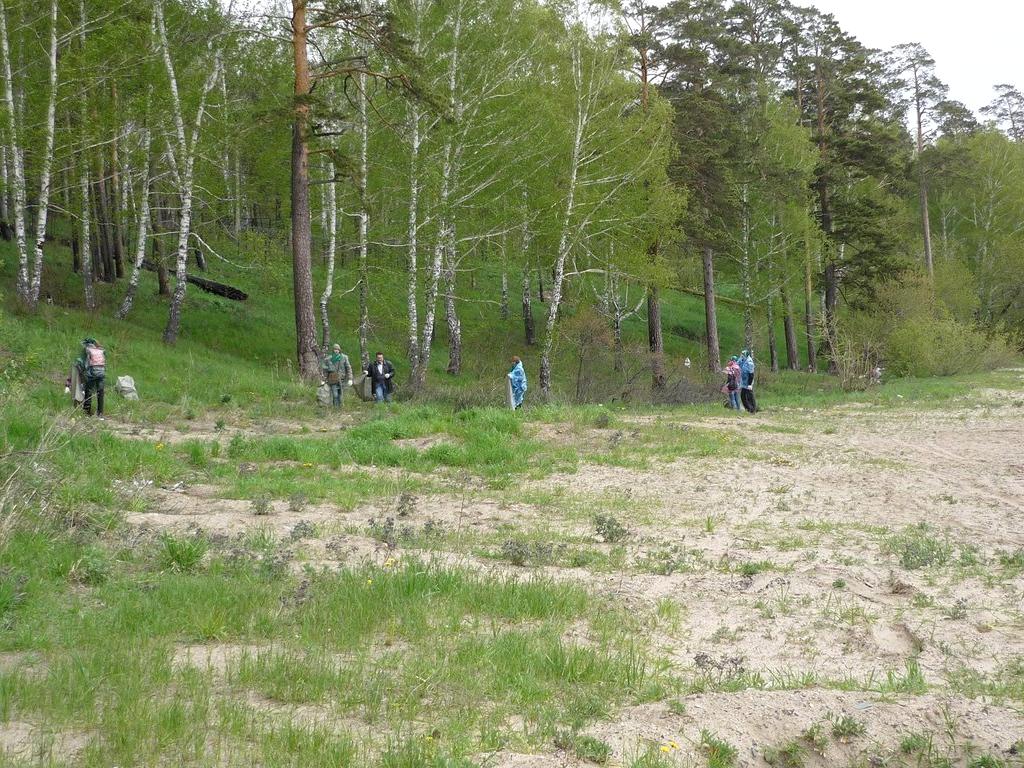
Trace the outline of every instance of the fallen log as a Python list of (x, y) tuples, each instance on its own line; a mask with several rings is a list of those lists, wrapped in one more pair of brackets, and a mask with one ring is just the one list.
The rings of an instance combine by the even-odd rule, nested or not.
[[(200, 289), (215, 295), (221, 296), (236, 301), (246, 301), (249, 295), (243, 291), (232, 286), (204, 278), (189, 274), (186, 278), (187, 282), (194, 285)], [(159, 270), (159, 266), (147, 260), (143, 260), (142, 267), (147, 270), (155, 272)], [(176, 269), (169, 269), (168, 272), (172, 275), (176, 273)]]

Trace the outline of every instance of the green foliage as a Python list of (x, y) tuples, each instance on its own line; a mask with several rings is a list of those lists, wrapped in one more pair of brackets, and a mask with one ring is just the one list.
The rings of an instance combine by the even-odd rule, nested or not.
[(933, 529), (926, 523), (921, 523), (915, 526), (908, 526), (900, 532), (889, 537), (885, 543), (886, 550), (898, 557), (902, 567), (911, 570), (946, 564), (951, 560), (954, 548), (948, 537), (940, 538), (934, 534)]
[(616, 543), (627, 537), (628, 531), (624, 525), (614, 516), (610, 514), (599, 514), (594, 516), (594, 526), (597, 534), (603, 542), (610, 543)]
[(700, 744), (707, 757), (708, 768), (732, 768), (736, 763), (738, 751), (735, 747), (706, 729), (702, 729)]
[(161, 567), (184, 573), (192, 572), (196, 570), (209, 550), (208, 540), (202, 535), (180, 537), (165, 533), (160, 536), (160, 545), (159, 560)]

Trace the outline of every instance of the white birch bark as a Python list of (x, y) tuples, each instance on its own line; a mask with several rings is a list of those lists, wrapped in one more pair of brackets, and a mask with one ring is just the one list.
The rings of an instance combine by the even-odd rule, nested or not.
[(146, 164), (142, 182), (141, 196), (138, 206), (138, 223), (135, 258), (126, 294), (117, 314), (118, 319), (124, 319), (132, 309), (140, 278), (141, 270), (145, 255), (150, 214), (149, 198), (151, 186), (151, 160), (150, 156), (151, 142), (151, 135), (148, 127), (143, 127), (141, 133), (142, 155), (145, 159)]
[(0, 0), (0, 52), (2, 56), (4, 91), (4, 99), (7, 115), (7, 142), (9, 146), (11, 158), (11, 178), (15, 236), (18, 250), (17, 292), (20, 301), (29, 306), (32, 305), (30, 291), (25, 219), (26, 194), (23, 157), (19, 140), (18, 123), (15, 101), (10, 49), (6, 19), (7, 13), (6, 0)]
[[(79, 182), (81, 201), (81, 232), (80, 253), (86, 308), (91, 311), (95, 308), (95, 292), (93, 282), (91, 249), (90, 244), (90, 211), (88, 161), (87, 153), (88, 141), (87, 129), (88, 121), (86, 93), (82, 91), (79, 95), (79, 100), (81, 139), (81, 147), (79, 155)], [(79, 40), (81, 48), (85, 49), (87, 18), (85, 0), (80, 0), (79, 7), (81, 24), (79, 28)]]
[(171, 59), (163, 11), (162, 2), (158, 0), (155, 6), (156, 23), (163, 59), (169, 80), (172, 102), (172, 107), (179, 157), (175, 163), (179, 171), (180, 212), (176, 264), (176, 283), (170, 307), (168, 321), (163, 336), (165, 342), (171, 344), (176, 342), (180, 324), (181, 309), (186, 295), (189, 241), (193, 199), (194, 168), (200, 129), (205, 112), (207, 97), (215, 85), (220, 74), (221, 64), (220, 50), (215, 51), (213, 65), (203, 85), (189, 143), (185, 129), (183, 111), (174, 67)]
[(51, 0), (49, 59), (49, 81), (50, 93), (48, 102), (45, 141), (40, 173), (40, 186), (35, 237), (35, 262), (31, 277), (30, 296), (30, 303), (33, 307), (37, 304), (40, 294), (44, 255), (43, 246), (45, 239), (48, 212), (55, 138), (55, 122), (57, 91), (57, 51), (58, 47), (57, 28), (57, 0)]
[[(357, 76), (358, 90), (358, 109), (360, 148), (359, 152), (360, 166), (358, 185), (358, 194), (360, 206), (358, 222), (359, 258), (359, 313), (358, 336), (361, 362), (364, 369), (369, 365), (368, 338), (369, 323), (368, 312), (368, 237), (369, 216), (367, 197), (369, 121), (368, 114), (367, 74), (362, 67)], [(363, 14), (369, 13), (368, 0), (360, 0), (360, 9)], [(368, 57), (369, 51), (368, 45), (364, 44), (362, 48), (362, 54)]]
[[(411, 368), (413, 385), (419, 381), (419, 371), (420, 357), (418, 340), (419, 328), (417, 299), (418, 291), (418, 275), (419, 179), (419, 156), (421, 140), (421, 114), (417, 100), (413, 98), (408, 100), (409, 124), (409, 149), (410, 153), (409, 178), (409, 200), (407, 238), (408, 242), (407, 269), (407, 290), (408, 346), (407, 353)], [(423, 0), (413, 0), (414, 14), (412, 46), (414, 60), (420, 56), (422, 45), (422, 24)]]
[(751, 230), (749, 204), (749, 192), (747, 183), (742, 185), (742, 232), (741, 255), (741, 279), (744, 302), (743, 316), (744, 320), (744, 344), (745, 348), (752, 351), (753, 342), (752, 295), (752, 281), (750, 257), (751, 235)]
[(326, 252), (327, 271), (325, 288), (320, 299), (320, 304), (322, 327), (322, 340), (321, 344), (324, 355), (328, 353), (330, 346), (330, 324), (328, 307), (333, 291), (333, 285), (335, 269), (337, 238), (337, 218), (335, 176), (335, 167), (333, 162), (328, 162), (327, 171), (330, 180), (325, 191), (326, 196), (327, 226), (328, 241)]
[[(454, 145), (453, 136), (450, 132), (445, 145), (446, 158), (444, 166), (442, 184), (444, 192), (441, 210), (444, 218), (441, 229), (445, 260), (445, 313), (448, 332), (449, 360), (446, 372), (452, 375), (460, 374), (461, 367), (461, 324), (457, 313), (456, 298), (457, 262), (455, 224), (450, 198), (457, 174), (459, 152)], [(456, 126), (462, 123), (462, 104), (457, 83), (459, 67), (463, 4), (459, 3), (455, 16), (451, 57), (449, 69), (449, 96)]]
[(571, 245), (571, 229), (578, 181), (585, 128), (589, 119), (588, 104), (583, 93), (581, 52), (579, 41), (574, 38), (572, 53), (573, 57), (573, 76), (576, 87), (576, 112), (573, 145), (570, 163), (570, 171), (566, 194), (566, 199), (551, 290), (549, 296), (548, 310), (540, 366), (540, 388), (545, 397), (550, 395), (551, 381), (550, 359), (554, 341), (554, 330), (557, 319), (562, 294), (566, 263)]

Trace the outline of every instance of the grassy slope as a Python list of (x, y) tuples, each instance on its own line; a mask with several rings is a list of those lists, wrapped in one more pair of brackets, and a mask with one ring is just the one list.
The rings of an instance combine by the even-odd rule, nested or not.
[[(244, 407), (255, 406), (260, 398), (304, 398), (293, 378), (294, 325), (290, 285), (284, 254), (278, 254), (272, 266), (243, 270), (211, 258), (209, 276), (247, 290), (251, 298), (243, 304), (215, 297), (189, 286), (180, 343), (171, 349), (159, 342), (166, 315), (166, 301), (156, 296), (155, 274), (144, 273), (135, 309), (127, 323), (111, 318), (124, 286), (97, 286), (103, 308), (91, 317), (82, 311), (81, 279), (69, 271), (67, 249), (50, 246), (44, 288), (53, 298), (53, 306), (43, 306), (40, 317), (8, 326), (3, 344), (18, 347), (14, 351), (31, 374), (59, 381), (82, 336), (90, 334), (103, 339), (115, 371), (133, 375), (147, 403), (214, 405), (224, 393)], [(461, 311), (464, 334), (464, 376), (455, 379), (444, 374), (447, 358), (443, 317), (439, 319), (430, 375), (434, 382), (449, 387), (473, 387), (500, 381), (510, 355), (521, 354), (530, 373), (535, 375), (539, 363), (537, 348), (524, 348), (515, 285), (512, 292), (512, 319), (501, 322), (497, 304), (500, 275), (484, 267), (475, 276), (475, 288), (469, 276), (463, 277)], [(383, 349), (398, 367), (399, 381), (408, 375), (405, 353), (405, 308), (397, 268), (385, 267), (371, 276), (371, 349)], [(703, 304), (701, 298), (666, 291), (663, 310), (669, 366), (678, 369), (684, 356), (699, 360), (702, 356)], [(332, 300), (332, 324), (336, 339), (351, 356), (356, 357), (358, 309), (354, 293)], [(0, 284), (6, 311), (13, 313), (15, 253), (12, 243), (0, 243)], [(738, 350), (742, 335), (741, 316), (727, 307), (720, 312), (723, 350)], [(646, 341), (645, 323), (637, 316), (626, 323), (626, 344), (641, 345)], [(566, 386), (571, 366), (564, 345), (554, 366), (557, 385)], [(336, 278), (336, 294), (341, 294), (356, 281), (353, 268), (343, 267)], [(541, 325), (546, 305), (535, 303), (535, 318)], [(50, 405), (57, 403), (40, 392)], [(159, 409), (148, 414), (159, 419)]]

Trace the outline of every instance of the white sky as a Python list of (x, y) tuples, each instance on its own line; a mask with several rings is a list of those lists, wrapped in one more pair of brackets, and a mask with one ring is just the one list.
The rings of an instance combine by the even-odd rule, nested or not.
[(1020, 0), (859, 0), (796, 0), (797, 5), (814, 6), (824, 12), (833, 14), (843, 29), (871, 48), (887, 49), (899, 43), (918, 42), (927, 49), (936, 63), (937, 75), (950, 87), (950, 97), (963, 102), (975, 112), (993, 99), (992, 85), (1009, 82), (1024, 90), (1024, 57), (1022, 51), (1021, 33), (1024, 28), (1024, 3)]

